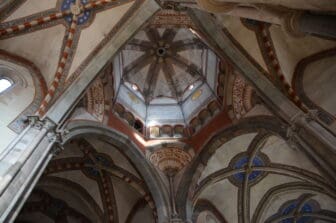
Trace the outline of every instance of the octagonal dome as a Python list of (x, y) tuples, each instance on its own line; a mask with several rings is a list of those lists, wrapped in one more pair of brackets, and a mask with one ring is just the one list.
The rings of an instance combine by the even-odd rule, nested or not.
[(188, 124), (193, 117), (199, 112), (202, 107), (206, 106), (209, 102), (217, 99), (216, 93), (218, 66), (219, 61), (215, 54), (190, 30), (185, 28), (147, 28), (138, 32), (123, 48), (114, 60), (114, 66), (116, 97), (116, 103), (124, 107), (145, 124), (145, 126), (164, 125), (174, 125), (179, 124), (184, 126)]

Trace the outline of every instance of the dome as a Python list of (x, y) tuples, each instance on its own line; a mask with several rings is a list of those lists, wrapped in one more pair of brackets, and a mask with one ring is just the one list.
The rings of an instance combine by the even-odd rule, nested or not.
[(114, 66), (116, 97), (116, 103), (129, 111), (146, 126), (179, 125), (187, 126), (191, 119), (212, 101), (217, 101), (216, 90), (219, 59), (190, 29), (184, 28), (155, 28), (149, 27), (138, 32), (123, 48), (114, 60)]

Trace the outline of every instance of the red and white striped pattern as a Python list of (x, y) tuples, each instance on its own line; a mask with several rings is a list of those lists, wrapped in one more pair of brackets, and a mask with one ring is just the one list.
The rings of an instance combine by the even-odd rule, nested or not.
[[(64, 50), (61, 55), (60, 61), (56, 72), (55, 77), (48, 91), (46, 96), (42, 102), (41, 106), (37, 112), (38, 115), (43, 115), (46, 111), (49, 104), (53, 98), (62, 78), (64, 75), (64, 68), (71, 50), (73, 43), (74, 34), (76, 30), (78, 18), (77, 15), (73, 15), (72, 22), (69, 29), (69, 34), (65, 45)], [(22, 31), (37, 26), (59, 19), (64, 18), (64, 17), (72, 14), (71, 10), (67, 10), (61, 12), (53, 13), (47, 16), (34, 19), (30, 21), (26, 22), (3, 29), (0, 29), (0, 38), (3, 36), (8, 35)], [(96, 0), (98, 1), (91, 2), (83, 6), (80, 6), (82, 11), (95, 8), (101, 6), (118, 1), (116, 0)]]
[[(40, 25), (44, 24), (48, 22), (56, 20), (72, 14), (70, 9), (65, 11), (57, 12), (58, 13), (53, 13), (44, 17), (37, 18), (32, 20), (32, 21), (25, 22), (21, 24), (15, 25), (8, 28), (2, 29), (0, 29), (0, 37), (6, 35), (7, 35), (21, 31)], [(81, 7), (85, 10), (92, 9), (94, 9), (93, 8), (105, 5), (109, 3), (115, 2), (118, 0), (96, 0), (98, 1), (91, 2)]]
[(269, 37), (268, 32), (265, 26), (262, 26), (262, 32), (263, 41), (265, 45), (268, 55), (272, 62), (273, 69), (275, 70), (279, 80), (280, 80), (291, 100), (299, 107), (304, 111), (306, 112), (308, 111), (300, 99), (296, 94), (293, 89), (287, 81), (281, 69), (280, 64), (274, 51), (271, 38)]
[(47, 16), (38, 18), (28, 22), (25, 22), (21, 24), (15, 25), (5, 29), (0, 29), (0, 37), (6, 35), (7, 35), (27, 29), (52, 21), (59, 19), (71, 14), (70, 10), (68, 10), (66, 11), (60, 12), (51, 14)]
[(56, 90), (58, 87), (61, 80), (63, 76), (64, 70), (68, 57), (70, 53), (73, 42), (75, 31), (76, 33), (77, 21), (77, 16), (73, 16), (72, 22), (71, 24), (68, 32), (68, 36), (67, 40), (65, 44), (64, 50), (61, 56), (59, 64), (56, 72), (55, 77), (50, 87), (46, 96), (42, 102), (41, 106), (37, 112), (37, 114), (43, 116), (41, 115), (45, 114), (47, 108), (54, 95)]

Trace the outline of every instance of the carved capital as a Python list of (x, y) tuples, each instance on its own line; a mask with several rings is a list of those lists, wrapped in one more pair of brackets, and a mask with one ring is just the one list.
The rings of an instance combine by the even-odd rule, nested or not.
[(294, 123), (288, 127), (286, 135), (287, 137), (287, 142), (289, 146), (293, 149), (297, 149), (297, 147), (298, 139), (297, 141), (298, 133), (300, 129), (297, 125), (298, 124)]
[(60, 143), (62, 142), (62, 138), (61, 133), (54, 131), (49, 131), (47, 134), (48, 141), (51, 143)]
[(319, 119), (319, 114), (320, 114), (319, 110), (315, 109), (310, 109), (306, 115), (306, 117), (305, 117), (308, 122), (311, 121), (318, 121)]
[(47, 130), (48, 131), (53, 131), (55, 130), (57, 126), (53, 121), (48, 118), (45, 118), (42, 120), (43, 124), (43, 128)]
[(30, 126), (39, 130), (41, 130), (42, 129), (44, 124), (43, 123), (40, 119), (40, 117), (38, 116), (33, 115), (31, 116), (27, 116), (28, 121)]
[(64, 131), (59, 132), (59, 131), (54, 130), (50, 130), (47, 134), (46, 137), (47, 137), (49, 142), (53, 144), (53, 148), (52, 148), (51, 152), (53, 155), (57, 155), (62, 151), (64, 150), (63, 143)]
[(318, 119), (318, 110), (309, 110), (308, 113), (300, 112), (293, 116), (290, 121), (291, 123), (287, 130), (287, 136), (289, 145), (293, 148), (296, 148), (296, 144), (298, 143), (299, 132), (303, 127), (302, 128), (303, 123), (307, 123), (311, 121), (317, 121)]
[(60, 152), (64, 150), (64, 148), (62, 144), (58, 143), (56, 143), (55, 145), (54, 143), (53, 149), (52, 147), (51, 154), (54, 154), (52, 155), (57, 156)]
[(41, 130), (43, 128), (47, 130), (48, 131), (55, 129), (57, 126), (53, 121), (47, 118), (44, 118), (42, 121), (39, 116), (33, 115), (31, 116), (27, 116), (28, 121), (30, 126), (39, 130)]

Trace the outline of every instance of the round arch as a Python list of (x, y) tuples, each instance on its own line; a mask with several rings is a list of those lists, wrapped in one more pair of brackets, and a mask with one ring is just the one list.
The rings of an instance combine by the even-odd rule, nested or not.
[(220, 146), (229, 141), (233, 138), (241, 135), (259, 131), (266, 130), (271, 134), (277, 135), (285, 139), (288, 137), (286, 135), (287, 127), (285, 124), (275, 117), (265, 116), (259, 116), (257, 117), (247, 118), (243, 119), (238, 123), (227, 128), (218, 133), (209, 140), (209, 141), (203, 148), (199, 154), (195, 156), (190, 165), (186, 170), (178, 187), (178, 196), (176, 199), (177, 207), (181, 216), (185, 219), (191, 219), (193, 214), (193, 200), (192, 196), (195, 191), (197, 182), (201, 174), (207, 163), (212, 156)]
[(115, 147), (121, 153), (130, 160), (133, 165), (137, 169), (144, 180), (152, 196), (155, 203), (158, 216), (158, 223), (165, 222), (168, 220), (170, 212), (170, 206), (169, 195), (160, 177), (154, 168), (147, 160), (144, 155), (138, 147), (125, 135), (118, 132), (99, 123), (90, 121), (72, 121), (67, 124), (66, 128), (68, 132), (64, 137), (64, 144), (73, 139), (88, 136), (94, 136), (107, 142)]
[(53, 189), (60, 190), (64, 191), (65, 194), (69, 194), (73, 195), (79, 200), (88, 208), (89, 208), (91, 212), (94, 216), (94, 219), (99, 219), (102, 223), (103, 221), (103, 213), (99, 206), (96, 202), (88, 193), (82, 186), (69, 180), (63, 178), (52, 176), (43, 176), (36, 186), (36, 189), (40, 189), (46, 191), (47, 193), (49, 189)]
[(329, 125), (332, 124), (335, 120), (334, 114), (331, 114), (330, 111), (325, 110), (321, 105), (317, 104), (313, 100), (307, 93), (305, 90), (304, 85), (304, 77), (308, 67), (312, 64), (316, 62), (320, 62), (326, 59), (330, 58), (335, 57), (336, 53), (336, 48), (332, 48), (324, 51), (319, 52), (302, 59), (302, 60), (298, 62), (295, 68), (295, 69), (292, 81), (292, 85), (296, 93), (307, 107), (310, 109), (317, 110), (317, 114), (320, 119), (324, 122)]

